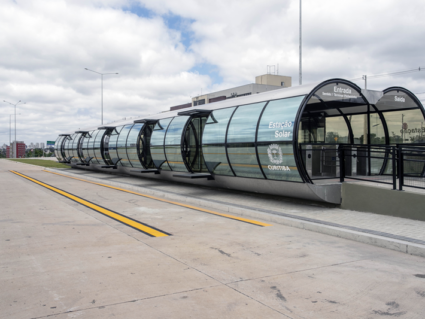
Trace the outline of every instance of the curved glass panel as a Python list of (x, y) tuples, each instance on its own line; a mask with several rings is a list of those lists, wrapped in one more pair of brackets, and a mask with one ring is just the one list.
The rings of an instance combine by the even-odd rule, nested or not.
[(229, 127), (227, 138), (227, 143), (250, 142), (254, 142), (258, 120), (262, 110), (266, 102), (257, 103), (248, 105), (240, 106), (238, 108), (235, 112), (231, 120)]
[(259, 126), (257, 141), (293, 141), (293, 129), (296, 115), (304, 96), (296, 97), (278, 100), (270, 101), (266, 107), (262, 115)]
[(90, 131), (92, 132), (87, 133), (82, 143), (82, 155), (84, 159), (91, 156), (90, 154), (89, 156), (89, 145), (91, 138), (92, 140), (92, 136), (94, 132), (95, 131)]
[(182, 137), (182, 133), (186, 123), (189, 118), (189, 116), (178, 116), (180, 117), (175, 117), (169, 125), (166, 134), (164, 145), (181, 145)]
[(100, 164), (104, 164), (105, 163), (102, 157), (102, 151), (101, 151), (103, 136), (106, 131), (105, 129), (101, 129), (98, 133), (94, 140), (93, 147), (94, 157), (96, 161)]
[(370, 138), (371, 144), (386, 144), (385, 133), (382, 121), (378, 113), (374, 113), (370, 114)]
[[(424, 117), (420, 109), (412, 109), (410, 110), (397, 111), (389, 112), (383, 112), (384, 117), (388, 128), (389, 134), (390, 144), (419, 143), (425, 143), (425, 122)], [(371, 133), (373, 132), (373, 128), (371, 126)]]
[(229, 108), (213, 111), (210, 115), (206, 123), (202, 138), (202, 144), (214, 144), (225, 143), (225, 137), (228, 123), (233, 112), (236, 107), (231, 107), (233, 108)]
[(261, 171), (257, 160), (255, 147), (255, 143), (244, 143), (242, 144), (231, 144), (228, 148), (228, 152), (229, 160), (236, 175), (241, 177), (264, 178), (264, 176)]
[(82, 137), (82, 133), (76, 133), (73, 139), (72, 148), (72, 153), (74, 157), (72, 160), (72, 162), (78, 162), (80, 159), (79, 146), (80, 138)]
[(140, 132), (144, 125), (145, 124), (134, 124), (134, 125), (130, 131), (127, 140), (127, 152), (128, 158), (130, 162), (133, 167), (143, 168), (143, 166), (139, 158), (139, 149), (140, 151), (142, 144), (141, 146)]
[(172, 118), (168, 118), (159, 121), (155, 126), (151, 138), (151, 146), (150, 148), (152, 159), (154, 163), (155, 167), (160, 168), (166, 170), (170, 170), (170, 168), (166, 162), (164, 147), (165, 134), (167, 130), (168, 126), (172, 120)]
[(302, 182), (301, 178), (298, 171), (293, 152), (293, 147), (292, 143), (285, 143), (279, 142), (277, 143), (258, 145), (258, 153), (262, 168), (267, 178), (267, 179), (291, 181)]
[(152, 157), (150, 152), (151, 138), (154, 127), (154, 124), (149, 124), (147, 123), (143, 128), (141, 133), (140, 140), (141, 144), (140, 153), (140, 157), (141, 161), (143, 164), (144, 168), (148, 169), (151, 168), (155, 168), (154, 163), (153, 165)]
[(183, 130), (190, 116), (182, 116), (180, 117), (175, 117), (171, 122), (168, 127), (165, 138), (165, 152), (168, 163), (171, 169), (175, 171), (187, 172), (187, 169), (183, 161), (181, 145), (182, 137)]
[(123, 127), (124, 126), (119, 126), (121, 127), (116, 127), (109, 139), (109, 154), (111, 159), (118, 158), (117, 147), (117, 143), (119, 135)]
[(190, 119), (186, 126), (186, 129), (183, 135), (182, 151), (183, 159), (186, 165), (187, 169), (191, 172), (208, 172), (208, 170), (204, 160), (201, 144), (202, 136), (203, 131), (207, 120), (207, 116), (200, 116), (198, 117), (194, 117)]
[(179, 145), (166, 145), (165, 148), (166, 155), (168, 163), (171, 169), (171, 170), (181, 172), (188, 172), (188, 171), (183, 161), (182, 156), (181, 146)]
[(111, 165), (113, 164), (111, 155), (109, 151), (109, 146), (110, 138), (112, 134), (117, 134), (115, 130), (116, 129), (112, 130), (106, 130), (101, 143), (101, 147), (103, 158), (104, 160), (107, 165)]
[(126, 146), (128, 135), (130, 131), (134, 124), (130, 124), (123, 127), (119, 135), (117, 142), (117, 152), (118, 158), (122, 160), (120, 162), (122, 166), (127, 167), (131, 167), (131, 163), (128, 159)]
[(227, 160), (225, 146), (224, 144), (214, 145), (203, 145), (202, 149), (206, 165), (208, 167), (209, 171), (215, 174), (223, 175), (234, 176), (234, 175), (229, 165)]
[(325, 117), (325, 143), (329, 144), (333, 144), (350, 143), (349, 135), (349, 131), (346, 122), (342, 116), (337, 116), (333, 117)]
[(70, 135), (72, 136), (67, 136), (64, 145), (64, 153), (66, 158), (74, 157), (73, 156), (72, 151), (72, 147), (73, 139), (75, 135), (75, 134)]
[(58, 161), (63, 161), (63, 158), (61, 152), (61, 148), (62, 142), (64, 137), (63, 136), (59, 136), (55, 142), (55, 146), (54, 150), (55, 156), (56, 157)]
[(97, 135), (101, 132), (99, 130), (95, 130), (94, 132), (93, 130), (92, 136), (90, 139), (87, 143), (88, 146), (89, 156), (92, 157), (91, 163), (96, 164), (100, 164), (100, 163), (97, 159), (95, 155), (94, 148), (94, 143), (96, 139)]

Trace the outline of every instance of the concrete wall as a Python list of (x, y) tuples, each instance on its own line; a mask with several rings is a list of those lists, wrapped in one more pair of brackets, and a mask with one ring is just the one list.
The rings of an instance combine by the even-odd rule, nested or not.
[(425, 221), (425, 193), (424, 195), (417, 193), (386, 189), (374, 186), (365, 185), (361, 185), (354, 183), (342, 183), (342, 201), (341, 208), (350, 210), (380, 214)]

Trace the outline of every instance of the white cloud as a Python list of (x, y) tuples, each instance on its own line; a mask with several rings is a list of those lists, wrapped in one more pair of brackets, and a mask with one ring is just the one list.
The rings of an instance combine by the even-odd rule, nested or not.
[[(106, 122), (129, 116), (150, 114), (165, 110), (170, 106), (190, 102), (190, 96), (205, 92), (253, 82), (255, 76), (266, 72), (266, 66), (279, 63), (280, 74), (291, 75), (295, 85), (298, 81), (298, 0), (207, 1), (201, 0), (98, 0), (6, 1), (0, 3), (0, 85), (1, 99), (15, 102), (21, 99), (28, 104), (18, 106), (18, 138), (29, 143), (55, 139), (57, 133), (100, 124), (100, 77), (94, 73), (85, 71), (85, 67), (101, 72), (119, 72), (119, 75), (107, 75), (104, 80), (104, 117)], [(393, 0), (361, 1), (347, 0), (343, 2), (303, 0), (303, 83), (318, 81), (332, 77), (357, 78), (364, 74), (376, 74), (425, 66), (423, 58), (425, 21), (422, 17), (423, 0), (411, 0), (407, 3)], [(416, 72), (404, 76), (369, 79), (369, 88), (381, 89), (395, 85), (404, 86), (415, 92), (425, 92), (425, 72)], [(0, 145), (8, 141), (9, 115), (14, 110), (9, 105), (2, 102), (0, 121)], [(200, 74), (196, 71), (202, 63), (214, 67), (223, 81), (214, 81), (214, 75)], [(140, 17), (127, 10), (138, 4), (152, 11), (147, 17)], [(184, 29), (169, 28), (169, 22), (176, 17), (184, 19)], [(187, 37), (191, 38), (191, 44), (187, 48)]]

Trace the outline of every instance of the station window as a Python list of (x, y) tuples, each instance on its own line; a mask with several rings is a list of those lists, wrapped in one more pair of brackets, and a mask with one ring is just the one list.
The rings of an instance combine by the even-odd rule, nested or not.
[(151, 145), (150, 149), (153, 162), (156, 167), (160, 169), (167, 170), (171, 170), (166, 160), (164, 149), (165, 136), (168, 126), (173, 118), (163, 119), (158, 121), (154, 128), (151, 138)]
[(133, 126), (133, 124), (128, 124), (130, 125), (125, 125), (122, 129), (118, 137), (116, 146), (117, 150), (117, 157), (121, 159), (120, 162), (122, 166), (126, 167), (130, 167), (132, 166), (128, 158), (126, 144), (127, 146), (127, 139), (130, 131)]

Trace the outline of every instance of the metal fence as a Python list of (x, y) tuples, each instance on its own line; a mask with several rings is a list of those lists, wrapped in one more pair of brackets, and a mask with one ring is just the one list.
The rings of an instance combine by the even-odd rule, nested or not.
[(344, 144), (338, 146), (338, 154), (340, 165), (339, 174), (340, 172), (340, 181), (343, 182), (346, 178), (379, 183), (391, 184), (394, 189), (403, 190), (403, 186), (425, 189), (425, 144), (399, 145), (392, 146), (386, 145), (350, 145)]

